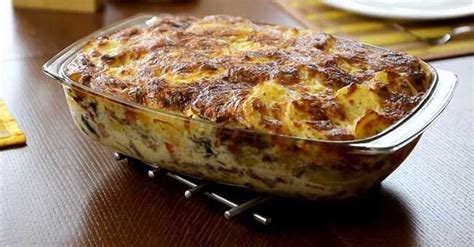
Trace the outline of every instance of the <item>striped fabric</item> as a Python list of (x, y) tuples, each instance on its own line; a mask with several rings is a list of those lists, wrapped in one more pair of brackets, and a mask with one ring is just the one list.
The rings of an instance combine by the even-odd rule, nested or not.
[(0, 98), (0, 152), (5, 146), (17, 145), (26, 143), (26, 137), (24, 133), (18, 126), (15, 120), (11, 114), (7, 109), (5, 104)]
[(439, 21), (415, 21), (385, 20), (361, 16), (356, 14), (326, 6), (319, 0), (277, 0), (278, 4), (303, 24), (309, 28), (333, 34), (339, 36), (351, 38), (366, 43), (384, 47), (394, 50), (403, 51), (426, 60), (431, 60), (470, 54), (474, 54), (474, 33), (465, 34), (457, 37), (443, 45), (432, 45), (422, 38), (429, 38), (438, 37), (450, 31), (455, 27), (466, 25), (470, 25), (474, 26), (474, 17), (470, 17), (459, 19)]

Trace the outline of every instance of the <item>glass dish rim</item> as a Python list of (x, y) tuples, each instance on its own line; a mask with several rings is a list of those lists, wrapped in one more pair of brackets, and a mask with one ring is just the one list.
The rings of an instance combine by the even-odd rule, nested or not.
[[(223, 125), (209, 120), (193, 118), (189, 118), (183, 115), (159, 109), (153, 108), (125, 100), (119, 97), (114, 95), (96, 91), (73, 80), (66, 74), (65, 70), (74, 57), (89, 40), (101, 36), (108, 35), (122, 29), (136, 25), (144, 24), (151, 18), (159, 16), (165, 16), (170, 14), (152, 13), (141, 13), (103, 27), (92, 33), (83, 37), (64, 49), (53, 57), (43, 65), (43, 71), (49, 76), (61, 82), (62, 86), (77, 87), (88, 92), (117, 102), (128, 107), (166, 116), (179, 119), (183, 121), (198, 122), (213, 127), (220, 127), (227, 130), (232, 130), (252, 134), (273, 136), (283, 138), (321, 143), (347, 145), (369, 143), (387, 135), (394, 130), (403, 127), (403, 124), (414, 116), (421, 109), (426, 105), (434, 90), (438, 85), (439, 78), (437, 70), (428, 63), (424, 62), (430, 71), (432, 76), (430, 87), (423, 96), (421, 100), (408, 114), (379, 133), (366, 138), (350, 140), (331, 140), (317, 139), (298, 136), (285, 135), (272, 133), (260, 132), (250, 129), (241, 128)], [(50, 65), (59, 62), (58, 73), (55, 73), (50, 70)], [(388, 49), (371, 45), (360, 43), (364, 46), (389, 52)], [(267, 25), (274, 25), (266, 23), (256, 22), (257, 23)], [(335, 36), (340, 39), (347, 39), (341, 37)], [(360, 145), (354, 147), (360, 148)], [(419, 135), (422, 131), (416, 134)]]

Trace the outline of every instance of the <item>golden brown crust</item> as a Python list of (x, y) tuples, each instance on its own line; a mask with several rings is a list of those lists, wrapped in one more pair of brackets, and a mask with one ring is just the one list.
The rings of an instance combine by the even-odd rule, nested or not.
[(356, 42), (334, 37), (328, 34), (286, 27), (256, 24), (238, 17), (222, 16), (210, 16), (202, 18), (166, 16), (155, 18), (143, 27), (134, 27), (119, 31), (108, 37), (100, 37), (89, 42), (68, 67), (68, 72), (71, 78), (98, 91), (117, 95), (127, 100), (152, 107), (177, 112), (190, 117), (206, 119), (223, 124), (273, 133), (311, 138), (338, 140), (361, 138), (376, 134), (403, 117), (420, 101), (421, 97), (428, 89), (431, 78), (430, 72), (422, 61), (408, 55), (371, 48)]

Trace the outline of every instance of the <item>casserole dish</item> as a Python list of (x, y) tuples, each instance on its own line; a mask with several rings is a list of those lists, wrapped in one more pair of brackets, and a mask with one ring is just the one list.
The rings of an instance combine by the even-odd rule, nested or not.
[(190, 118), (174, 112), (152, 108), (126, 100), (116, 95), (95, 90), (72, 79), (66, 71), (68, 67), (85, 45), (94, 38), (111, 35), (119, 30), (139, 25), (145, 25), (154, 15), (140, 15), (123, 21), (98, 31), (76, 42), (55, 56), (43, 66), (44, 72), (58, 81), (63, 85), (70, 110), (74, 121), (85, 135), (120, 153), (179, 173), (284, 196), (292, 196), (310, 199), (329, 198), (344, 198), (360, 194), (379, 183), (399, 166), (413, 149), (423, 131), (445, 108), (452, 96), (457, 80), (453, 73), (430, 67), (431, 79), (430, 85), (420, 102), (403, 118), (381, 132), (366, 138), (350, 140), (328, 140), (261, 132), (237, 127), (224, 125), (201, 119)]

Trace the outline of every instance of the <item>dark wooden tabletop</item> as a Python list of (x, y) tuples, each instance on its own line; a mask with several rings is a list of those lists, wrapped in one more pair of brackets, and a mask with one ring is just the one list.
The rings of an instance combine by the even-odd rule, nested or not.
[(62, 244), (99, 245), (222, 246), (300, 246), (304, 245), (337, 246), (473, 246), (473, 110), (474, 56), (431, 62), (436, 66), (455, 72), (459, 77), (460, 82), (454, 99), (440, 119), (425, 133), (415, 150), (402, 166), (384, 181), (380, 189), (359, 200), (344, 202), (293, 203), (286, 201), (273, 205), (275, 224), (271, 227), (262, 227), (245, 220), (229, 221), (223, 218), (223, 207), (204, 198), (186, 199), (182, 196), (184, 187), (165, 177), (150, 181), (142, 170), (114, 160), (111, 151), (87, 139), (73, 125), (60, 84), (42, 74), (41, 65), (67, 45), (104, 25), (140, 12), (165, 12), (196, 15), (217, 14), (238, 15), (265, 22), (298, 26), (296, 22), (269, 1), (212, 1), (204, 0), (172, 5), (148, 4), (107, 4), (102, 12), (94, 14), (83, 14), (30, 10), (14, 10), (8, 1), (0, 1), (0, 94), (28, 136), (28, 146), (0, 150), (0, 245), (53, 245)]

